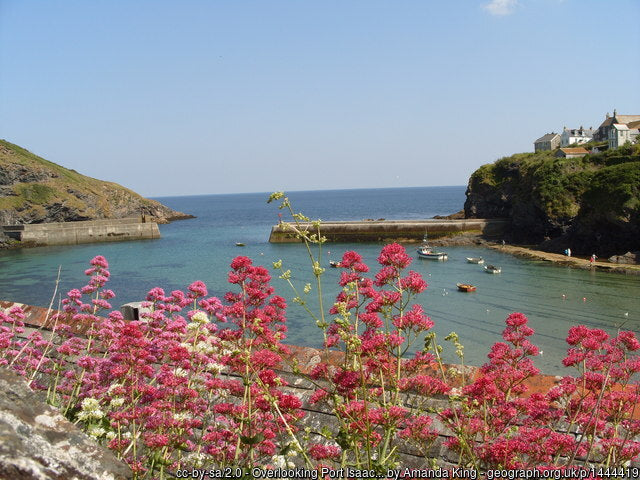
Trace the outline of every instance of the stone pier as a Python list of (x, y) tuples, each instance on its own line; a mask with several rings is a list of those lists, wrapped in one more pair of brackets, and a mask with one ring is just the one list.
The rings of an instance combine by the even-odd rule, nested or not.
[(68, 245), (87, 243), (148, 239), (159, 238), (160, 234), (157, 223), (152, 221), (142, 222), (140, 217), (131, 217), (132, 218), (53, 223), (14, 225), (1, 227), (4, 234), (9, 237), (19, 241), (25, 246)]
[[(487, 239), (501, 239), (508, 226), (508, 219), (472, 219), (452, 220), (430, 219), (428, 220), (374, 220), (352, 221), (323, 221), (320, 225), (320, 234), (330, 242), (380, 242), (397, 241), (402, 242), (421, 241), (427, 233), (430, 240), (445, 237), (450, 237), (465, 234), (482, 236)], [(274, 243), (291, 243), (300, 241), (295, 232), (290, 228), (288, 222), (272, 226), (269, 242)], [(316, 229), (309, 223), (301, 223), (301, 229), (316, 233)]]

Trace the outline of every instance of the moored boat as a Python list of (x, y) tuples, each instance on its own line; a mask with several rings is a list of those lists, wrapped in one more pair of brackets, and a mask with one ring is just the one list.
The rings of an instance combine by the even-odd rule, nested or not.
[(446, 252), (440, 252), (434, 251), (432, 247), (428, 243), (427, 235), (425, 235), (423, 239), (423, 243), (417, 250), (420, 259), (421, 258), (437, 260), (447, 260), (448, 256)]
[(339, 261), (335, 261), (331, 260), (329, 262), (330, 267), (335, 268), (337, 268), (341, 266), (340, 262)]
[(485, 272), (488, 273), (493, 274), (497, 274), (501, 273), (501, 268), (493, 265), (486, 265), (484, 268)]
[(466, 257), (468, 263), (478, 264), (482, 264), (484, 263), (484, 259), (481, 257)]
[(448, 260), (448, 255), (444, 252), (435, 252), (431, 247), (423, 245), (417, 251), (420, 258), (432, 259), (437, 260)]
[(476, 291), (477, 287), (473, 285), (469, 284), (467, 284), (457, 283), (457, 287), (460, 291), (467, 292), (472, 292)]

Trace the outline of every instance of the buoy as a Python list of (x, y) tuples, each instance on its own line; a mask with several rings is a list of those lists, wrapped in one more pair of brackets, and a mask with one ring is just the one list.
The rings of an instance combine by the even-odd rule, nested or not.
[(625, 315), (623, 316), (628, 317), (629, 315), (629, 313), (627, 312), (623, 314)]
[(544, 354), (543, 350), (540, 350), (539, 352), (539, 356), (543, 356), (543, 352)]
[(582, 301), (585, 302), (586, 302), (586, 297), (583, 297)]
[(563, 300), (566, 300), (566, 296), (564, 293), (562, 296)]

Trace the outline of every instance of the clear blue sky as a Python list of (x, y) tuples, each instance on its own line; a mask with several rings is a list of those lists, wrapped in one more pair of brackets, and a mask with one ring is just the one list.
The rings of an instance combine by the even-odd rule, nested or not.
[(0, 136), (48, 159), (93, 177), (117, 182), (148, 196), (337, 188), (463, 185), (478, 166), (514, 152), (531, 151), (534, 138), (565, 127), (598, 126), (607, 112), (640, 115), (640, 2), (587, 0), (349, 1), (234, 1), (0, 0)]

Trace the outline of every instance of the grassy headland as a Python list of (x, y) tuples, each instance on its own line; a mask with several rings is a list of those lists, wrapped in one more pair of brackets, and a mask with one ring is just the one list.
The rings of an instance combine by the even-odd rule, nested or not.
[(481, 167), (473, 173), (469, 181), (465, 211), (466, 218), (509, 218), (511, 222), (511, 241), (539, 245), (542, 250), (560, 252), (569, 246), (575, 253), (587, 255), (596, 252), (600, 257), (640, 250), (640, 145), (627, 145), (620, 148), (578, 158), (557, 158), (554, 151), (516, 154)]

